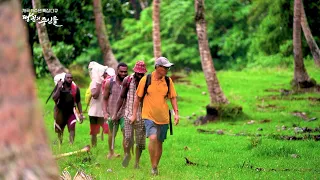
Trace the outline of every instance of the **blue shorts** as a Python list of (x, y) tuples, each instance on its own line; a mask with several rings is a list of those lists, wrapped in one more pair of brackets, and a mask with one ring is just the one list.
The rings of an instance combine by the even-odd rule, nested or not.
[(159, 125), (155, 123), (151, 120), (147, 119), (144, 119), (146, 131), (146, 137), (149, 137), (151, 135), (156, 134), (158, 139), (160, 142), (164, 142), (165, 138), (166, 140), (168, 128), (169, 127), (168, 124)]

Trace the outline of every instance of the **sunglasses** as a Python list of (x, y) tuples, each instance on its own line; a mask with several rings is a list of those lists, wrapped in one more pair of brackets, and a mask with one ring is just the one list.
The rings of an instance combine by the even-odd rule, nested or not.
[(138, 76), (144, 76), (146, 74), (144, 73), (134, 73)]
[(161, 66), (160, 64), (160, 67), (162, 67), (166, 69), (166, 70), (170, 70), (170, 67)]

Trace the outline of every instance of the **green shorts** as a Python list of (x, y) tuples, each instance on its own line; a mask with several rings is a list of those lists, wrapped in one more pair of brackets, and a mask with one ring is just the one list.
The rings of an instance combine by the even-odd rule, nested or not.
[[(121, 117), (118, 122), (119, 122), (119, 123), (116, 128), (116, 130), (117, 132), (120, 124), (121, 131), (125, 130), (124, 129), (124, 125), (125, 121), (123, 117)], [(112, 132), (114, 124), (113, 123), (111, 119), (109, 117), (108, 122), (110, 132)]]

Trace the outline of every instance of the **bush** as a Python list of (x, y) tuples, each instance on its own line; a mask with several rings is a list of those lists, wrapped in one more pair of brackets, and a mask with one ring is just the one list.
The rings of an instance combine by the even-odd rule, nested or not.
[(87, 85), (88, 85), (90, 81), (88, 77), (88, 73), (82, 66), (78, 65), (74, 65), (76, 64), (69, 66), (70, 71), (72, 74), (74, 82), (80, 87), (87, 87)]
[[(67, 45), (62, 42), (58, 42), (55, 46), (52, 46), (52, 50), (63, 66), (68, 67), (72, 62), (74, 58), (74, 49), (72, 45)], [(49, 73), (48, 67), (45, 60), (42, 52), (42, 48), (40, 45), (40, 44), (35, 43), (34, 46), (34, 51), (33, 62), (34, 68), (36, 75), (37, 78), (42, 77), (47, 74)]]

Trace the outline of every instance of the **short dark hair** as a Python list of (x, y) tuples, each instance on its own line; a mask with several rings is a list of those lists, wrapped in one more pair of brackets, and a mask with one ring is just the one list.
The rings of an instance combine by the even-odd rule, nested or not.
[(120, 62), (117, 67), (118, 70), (120, 66), (123, 67), (128, 67), (128, 65), (126, 63)]

